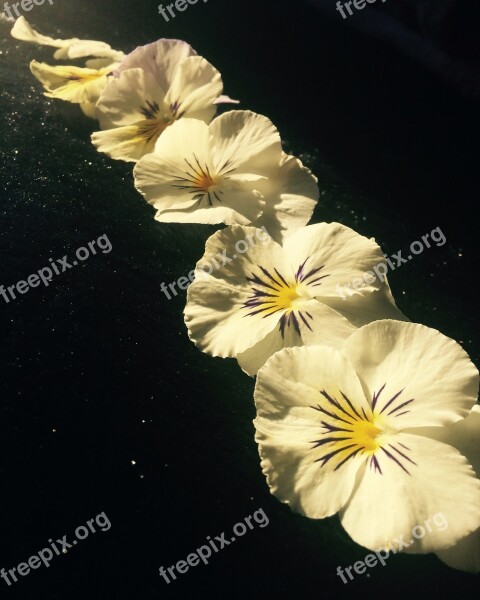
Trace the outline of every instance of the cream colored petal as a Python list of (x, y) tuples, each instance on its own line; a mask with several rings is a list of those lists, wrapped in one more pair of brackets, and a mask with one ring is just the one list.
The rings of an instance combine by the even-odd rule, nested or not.
[[(468, 416), (454, 424), (446, 427), (435, 427), (423, 428), (411, 431), (446, 443), (458, 449), (467, 459), (475, 470), (477, 477), (480, 477), (480, 406), (476, 404)], [(474, 532), (459, 540), (454, 546), (436, 553), (439, 558), (448, 565), (454, 568), (469, 572), (476, 573), (480, 572), (480, 528)]]
[(123, 52), (112, 49), (111, 46), (104, 42), (89, 40), (71, 40), (71, 43), (67, 46), (59, 48), (54, 54), (54, 58), (58, 60), (69, 60), (87, 57), (90, 56), (108, 59), (112, 62), (119, 62), (126, 56)]
[(93, 103), (81, 103), (80, 107), (83, 113), (88, 117), (92, 119), (98, 119), (98, 117), (95, 104)]
[(31, 27), (25, 17), (21, 16), (16, 20), (10, 34), (16, 39), (27, 42), (53, 47), (58, 49), (54, 54), (54, 58), (59, 59), (72, 59), (81, 58), (89, 56), (108, 58), (113, 62), (122, 60), (125, 56), (123, 52), (117, 51), (104, 42), (91, 40), (81, 40), (77, 38), (65, 39), (55, 39), (41, 34)]
[(296, 346), (325, 345), (337, 349), (341, 347), (343, 343), (356, 329), (347, 319), (329, 307), (316, 300), (311, 300), (304, 303), (300, 309), (292, 311), (286, 318), (284, 326), (280, 321), (277, 328), (269, 336), (241, 354), (237, 358), (242, 369), (251, 376), (255, 375), (257, 372), (274, 353), (283, 348)]
[(196, 270), (200, 271), (204, 265), (217, 263), (218, 267), (213, 270), (212, 277), (222, 281), (226, 285), (231, 285), (251, 294), (252, 286), (252, 275), (259, 272), (259, 265), (275, 275), (275, 268), (287, 277), (293, 276), (288, 260), (279, 244), (261, 230), (248, 226), (233, 225), (215, 233), (207, 239), (204, 256), (197, 263)]
[(270, 171), (267, 178), (258, 184), (257, 188), (262, 194), (265, 200), (265, 209), (259, 220), (254, 225), (258, 227), (265, 226), (272, 237), (281, 242), (289, 235), (306, 225), (311, 217), (319, 196), (319, 191), (316, 177), (296, 158), (283, 153), (280, 164)]
[(92, 58), (85, 61), (85, 67), (93, 69), (100, 69), (110, 67), (112, 74), (120, 63), (118, 61), (114, 61), (110, 58)]
[(385, 416), (397, 430), (418, 427), (447, 425), (456, 422), (469, 414), (477, 399), (479, 380), (478, 371), (460, 345), (436, 330), (419, 324), (389, 320), (381, 320), (369, 324), (357, 330), (346, 342), (342, 350), (354, 367), (363, 383), (366, 395), (377, 412)]
[(214, 102), (220, 95), (223, 89), (223, 84), (220, 74), (210, 63), (200, 56), (193, 56), (187, 58), (179, 64), (165, 98), (165, 103), (169, 106), (173, 105), (178, 106), (178, 114), (185, 117), (195, 118), (209, 109), (210, 121), (215, 111)]
[(107, 76), (110, 71), (108, 68), (99, 70), (69, 66), (51, 66), (45, 63), (40, 63), (34, 60), (30, 65), (31, 72), (42, 84), (46, 91), (46, 96), (80, 104), (85, 103), (95, 103), (106, 85), (108, 80)]
[(130, 162), (136, 162), (145, 155), (153, 151), (155, 142), (154, 140), (150, 140), (145, 135), (142, 129), (148, 127), (148, 122), (144, 121), (138, 125), (134, 125), (115, 128), (102, 131), (94, 132), (91, 137), (92, 142), (99, 152), (102, 152), (114, 159)]
[(480, 573), (480, 529), (477, 529), (476, 531), (461, 539), (453, 546), (447, 549), (435, 552), (439, 558), (450, 567), (460, 570), (472, 573)]
[(323, 302), (347, 318), (351, 323), (357, 327), (361, 327), (373, 321), (385, 319), (393, 319), (399, 321), (409, 321), (409, 319), (400, 311), (396, 305), (390, 290), (388, 283), (384, 283), (379, 290), (361, 294), (355, 294), (351, 296), (345, 296), (322, 298)]
[(187, 294), (187, 302), (184, 313), (189, 336), (198, 348), (212, 356), (227, 357), (234, 357), (267, 335), (276, 325), (275, 320), (258, 318), (250, 321), (241, 306), (248, 300), (248, 293), (240, 289), (213, 278), (208, 278), (208, 281), (196, 280), (189, 286)]
[(155, 42), (139, 47), (126, 56), (119, 68), (118, 73), (131, 68), (142, 68), (146, 74), (147, 77), (156, 82), (165, 92), (169, 89), (179, 65), (187, 58), (197, 54), (195, 50), (187, 43), (183, 41), (172, 39), (160, 39)]
[(121, 127), (135, 124), (145, 119), (145, 111), (148, 107), (147, 102), (158, 104), (160, 110), (163, 106), (165, 92), (157, 85), (149, 80), (142, 69), (136, 68), (120, 72), (119, 76), (110, 78), (97, 103), (97, 109), (100, 116), (100, 125), (102, 129), (109, 129), (115, 127)]
[(262, 212), (263, 200), (249, 188), (242, 185), (230, 185), (225, 191), (225, 197), (218, 201), (213, 194), (207, 195), (193, 204), (183, 206), (184, 201), (177, 201), (174, 207), (156, 212), (155, 219), (162, 222), (202, 223), (203, 224), (248, 225), (257, 219)]
[(282, 155), (281, 139), (279, 133), (273, 124), (268, 118), (250, 111), (235, 111), (227, 112), (215, 119), (210, 125), (213, 147), (213, 157), (216, 167), (220, 168), (228, 162), (228, 171), (235, 169), (234, 173), (262, 175), (268, 176), (272, 167), (279, 165)]
[(406, 430), (407, 432), (425, 436), (447, 444), (453, 446), (465, 456), (475, 470), (477, 477), (480, 477), (480, 406), (475, 404), (469, 414), (464, 418), (450, 425), (439, 427), (418, 427)]
[(221, 95), (220, 97), (215, 100), (214, 104), (221, 104), (225, 103), (230, 104), (240, 104), (240, 101), (238, 100), (233, 99), (228, 96), (224, 95)]
[(41, 34), (34, 30), (25, 18), (26, 17), (21, 16), (16, 20), (11, 32), (12, 37), (19, 40), (58, 48), (63, 48), (80, 41), (78, 38), (66, 39), (55, 39)]
[(330, 405), (323, 393), (339, 395), (339, 389), (348, 397), (355, 410), (368, 409), (359, 380), (348, 361), (338, 352), (321, 346), (284, 349), (272, 356), (258, 374), (254, 395), (257, 413), (254, 423), (256, 430), (255, 438), (259, 446), (262, 468), (271, 491), (279, 500), (288, 504), (294, 510), (311, 518), (325, 518), (338, 512), (347, 502), (354, 488), (356, 476), (364, 461), (358, 454), (347, 460), (343, 451), (328, 459), (331, 449), (319, 442), (322, 436), (324, 415), (322, 409), (328, 411)]
[[(480, 527), (480, 483), (466, 459), (453, 447), (422, 436), (401, 433), (391, 437), (388, 443), (381, 443), (384, 449), (376, 452), (380, 471), (376, 469), (367, 469), (355, 489), (347, 506), (341, 512), (341, 523), (355, 542), (375, 551), (382, 547), (399, 549), (400, 545), (397, 540), (401, 538), (410, 546), (409, 551), (415, 553), (425, 553), (449, 547)], [(432, 518), (438, 514), (442, 515), (447, 527), (441, 528), (432, 525)]]
[[(327, 275), (316, 288), (316, 296), (327, 303), (329, 298), (339, 298), (339, 286), (348, 284), (354, 280), (361, 277), (384, 259), (381, 249), (375, 242), (359, 234), (353, 230), (339, 223), (316, 223), (296, 231), (285, 239), (284, 246), (291, 257), (300, 264), (308, 258), (308, 265), (312, 262), (318, 265), (325, 265), (321, 275)], [(381, 282), (377, 280), (369, 286), (365, 286), (359, 293), (366, 293), (377, 289), (381, 286)]]

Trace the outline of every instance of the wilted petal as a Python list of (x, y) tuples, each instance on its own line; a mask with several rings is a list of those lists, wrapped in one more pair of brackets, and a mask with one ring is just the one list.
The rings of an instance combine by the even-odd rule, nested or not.
[(46, 90), (45, 95), (52, 98), (56, 98), (74, 103), (95, 103), (106, 85), (111, 68), (109, 67), (97, 70), (88, 68), (83, 68), (72, 66), (52, 66), (45, 63), (40, 63), (34, 60), (30, 65), (31, 72), (42, 84)]
[(90, 40), (81, 40), (77, 38), (65, 39), (55, 39), (41, 34), (31, 27), (27, 20), (22, 15), (16, 20), (10, 34), (16, 39), (23, 41), (56, 48), (58, 49), (54, 54), (54, 58), (59, 59), (73, 59), (91, 56), (110, 59), (110, 63), (120, 61), (125, 56), (123, 52), (112, 49), (106, 42)]

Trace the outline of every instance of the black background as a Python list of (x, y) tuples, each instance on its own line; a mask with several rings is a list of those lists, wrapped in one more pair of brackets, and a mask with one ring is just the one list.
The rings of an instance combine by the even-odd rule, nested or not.
[[(366, 551), (352, 543), (335, 518), (315, 522), (294, 514), (268, 493), (253, 437), (253, 382), (231, 361), (203, 356), (188, 340), (182, 317), (184, 293), (168, 302), (159, 287), (191, 271), (214, 227), (155, 223), (152, 210), (133, 189), (131, 166), (97, 153), (88, 139), (95, 127), (76, 107), (45, 98), (27, 67), (32, 58), (52, 63), (52, 51), (12, 40), (4, 23), (0, 26), (1, 112), (1, 284), (10, 285), (106, 233), (114, 247), (110, 254), (98, 255), (7, 305), (0, 297), (1, 340), (0, 473), (2, 508), (0, 520), (0, 568), (12, 569), (46, 546), (49, 538), (73, 537), (74, 529), (104, 510), (113, 525), (109, 532), (93, 534), (71, 551), (25, 577), (10, 588), (0, 579), (0, 598), (50, 599), (189, 598), (314, 598), (338, 593), (353, 597), (422, 597), (434, 593), (471, 598), (478, 596), (478, 578), (448, 568), (434, 556), (396, 556), (344, 586), (335, 571), (365, 557)], [(227, 94), (241, 99), (243, 107), (268, 115), (281, 131), (287, 150), (301, 156), (319, 177), (321, 197), (312, 222), (337, 220), (377, 240), (388, 254), (403, 250), (436, 227), (441, 227), (448, 243), (428, 250), (389, 276), (398, 305), (412, 320), (434, 327), (459, 341), (479, 366), (477, 238), (479, 50), (472, 38), (475, 4), (437, 1), (446, 9), (428, 19), (433, 3), (389, 0), (342, 20), (332, 1), (211, 0), (199, 3), (166, 24), (153, 0), (106, 2), (56, 0), (25, 15), (43, 34), (104, 40), (124, 52), (163, 36), (184, 39), (221, 70)], [(269, 527), (255, 529), (212, 558), (208, 566), (197, 566), (168, 586), (158, 574), (159, 565), (171, 566), (203, 544), (206, 537), (226, 531), (261, 507), (270, 519)]]

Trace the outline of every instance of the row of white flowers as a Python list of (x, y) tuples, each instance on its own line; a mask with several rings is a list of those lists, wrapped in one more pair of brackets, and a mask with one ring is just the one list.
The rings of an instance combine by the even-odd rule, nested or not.
[[(480, 571), (480, 412), (477, 401), (479, 373), (461, 346), (437, 331), (411, 322), (397, 309), (387, 281), (374, 281), (345, 299), (337, 292), (341, 283), (358, 278), (385, 259), (377, 243), (338, 223), (308, 224), (319, 196), (317, 179), (298, 159), (283, 152), (280, 134), (267, 117), (243, 110), (233, 110), (214, 118), (219, 104), (237, 102), (224, 95), (220, 73), (184, 41), (162, 39), (125, 55), (102, 42), (54, 39), (37, 33), (22, 16), (15, 23), (11, 34), (18, 39), (56, 48), (55, 59), (88, 58), (84, 67), (31, 62), (31, 71), (44, 87), (47, 96), (79, 104), (85, 114), (98, 120), (100, 129), (91, 136), (94, 146), (114, 159), (134, 162), (135, 187), (156, 210), (157, 221), (228, 225), (207, 239), (205, 253), (196, 266), (197, 277), (188, 290), (185, 319), (191, 341), (211, 356), (236, 358), (244, 372), (255, 376), (256, 434), (263, 469), (272, 493), (292, 509), (314, 519), (338, 514), (351, 539), (372, 550), (391, 545), (393, 536), (408, 535), (417, 522), (440, 511), (446, 517), (448, 529), (431, 533), (408, 550), (417, 553), (435, 552), (450, 566), (471, 571)], [(204, 268), (217, 254), (233, 255), (237, 243), (257, 233), (262, 226), (272, 237), (207, 275)]]

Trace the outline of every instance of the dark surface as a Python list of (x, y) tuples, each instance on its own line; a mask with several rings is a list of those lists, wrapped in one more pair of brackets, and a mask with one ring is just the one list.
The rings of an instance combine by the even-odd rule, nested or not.
[[(188, 340), (182, 317), (185, 293), (169, 302), (158, 287), (190, 272), (214, 227), (156, 224), (152, 210), (132, 188), (131, 166), (98, 154), (88, 140), (94, 126), (75, 107), (46, 99), (27, 68), (31, 58), (53, 62), (51, 51), (11, 40), (5, 24), (0, 24), (1, 109), (1, 284), (10, 285), (106, 233), (114, 247), (111, 253), (94, 257), (7, 305), (0, 297), (1, 364), (0, 477), (2, 484), (0, 568), (13, 568), (58, 538), (105, 510), (113, 526), (110, 531), (92, 535), (70, 552), (26, 576), (10, 588), (0, 579), (0, 598), (50, 599), (189, 598), (313, 598), (338, 593), (353, 597), (422, 597), (440, 592), (443, 597), (478, 597), (478, 578), (449, 569), (433, 556), (396, 556), (345, 586), (335, 571), (365, 557), (366, 551), (352, 543), (334, 518), (316, 522), (296, 515), (270, 495), (261, 471), (253, 434), (253, 381), (241, 372), (235, 361), (214, 359), (200, 353)], [(389, 277), (398, 305), (413, 320), (436, 328), (459, 341), (479, 365), (477, 237), (478, 224), (473, 212), (478, 202), (478, 100), (464, 88), (392, 41), (405, 31), (405, 22), (381, 36), (341, 20), (332, 3), (319, 12), (313, 3), (211, 0), (191, 7), (168, 24), (156, 12), (157, 1), (105, 2), (55, 0), (54, 6), (35, 7), (26, 17), (43, 33), (103, 40), (125, 51), (163, 36), (185, 39), (222, 71), (226, 93), (242, 99), (242, 107), (266, 114), (278, 125), (290, 151), (299, 154), (319, 177), (322, 194), (313, 222), (338, 220), (377, 240), (388, 254), (403, 250), (439, 225), (448, 239), (443, 247), (430, 248)], [(170, 566), (260, 507), (270, 517), (269, 527), (255, 530), (168, 586), (158, 575), (159, 565)], [(443, 29), (458, 65), (479, 65), (474, 46), (462, 45), (462, 29)]]

